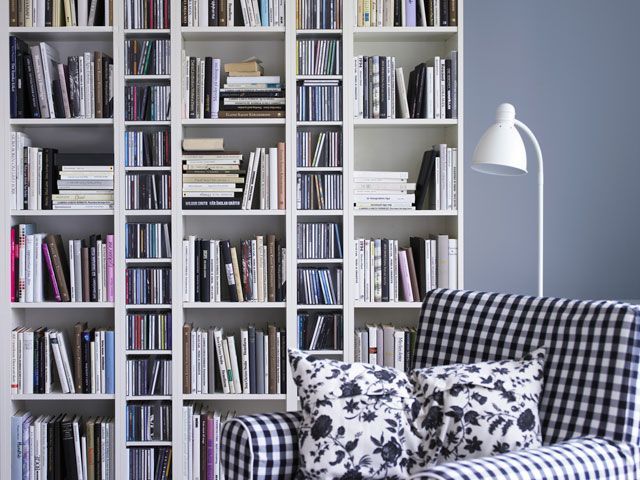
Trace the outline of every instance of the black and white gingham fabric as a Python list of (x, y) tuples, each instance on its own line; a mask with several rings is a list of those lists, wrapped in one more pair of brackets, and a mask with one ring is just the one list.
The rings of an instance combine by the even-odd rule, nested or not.
[(423, 306), (414, 360), (415, 367), (519, 358), (538, 347), (546, 347), (544, 389), (540, 406), (544, 444), (548, 445), (576, 437), (594, 436), (640, 445), (640, 420), (637, 390), (639, 379), (640, 331), (640, 310), (629, 305), (604, 301), (596, 302), (438, 289), (428, 293)]
[(298, 469), (298, 430), (302, 417), (300, 413), (294, 412), (251, 415), (232, 418), (224, 424), (221, 436), (221, 458), (225, 480), (260, 480), (293, 478)]
[(599, 438), (580, 438), (550, 446), (487, 457), (444, 464), (434, 467), (423, 473), (412, 478), (423, 480), (602, 480), (638, 480), (640, 476), (640, 448), (636, 445), (615, 442)]

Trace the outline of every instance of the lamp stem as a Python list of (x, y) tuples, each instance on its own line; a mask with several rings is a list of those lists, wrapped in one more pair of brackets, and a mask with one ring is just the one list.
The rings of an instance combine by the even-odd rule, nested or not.
[(525, 132), (533, 144), (536, 154), (538, 166), (538, 295), (543, 297), (543, 286), (544, 274), (543, 270), (544, 264), (544, 178), (543, 158), (540, 146), (533, 132), (522, 122), (516, 119), (515, 125)]

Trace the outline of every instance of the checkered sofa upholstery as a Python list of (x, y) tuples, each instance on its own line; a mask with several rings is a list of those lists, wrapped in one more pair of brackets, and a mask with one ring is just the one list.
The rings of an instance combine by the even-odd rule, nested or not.
[[(440, 289), (428, 293), (422, 308), (415, 356), (413, 360), (414, 367), (518, 358), (541, 346), (546, 347), (545, 384), (540, 406), (544, 444), (541, 448), (440, 465), (417, 477), (431, 480), (531, 479), (574, 480), (619, 479), (640, 479), (640, 406), (638, 402), (640, 375), (640, 309), (628, 305), (603, 301), (596, 302)], [(223, 430), (223, 448), (222, 460), (226, 479), (285, 479), (294, 477), (297, 469), (297, 429), (301, 418), (298, 412), (239, 417), (226, 423)]]

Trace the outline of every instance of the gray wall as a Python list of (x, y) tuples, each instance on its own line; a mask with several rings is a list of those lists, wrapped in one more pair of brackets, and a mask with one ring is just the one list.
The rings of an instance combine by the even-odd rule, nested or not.
[(528, 148), (529, 174), (521, 177), (496, 177), (479, 174), (469, 168), (474, 148), (483, 131), (493, 121), (495, 106), (507, 100), (516, 106), (517, 116), (533, 130), (541, 144), (545, 161), (545, 295), (579, 298), (640, 299), (640, 219), (637, 213), (640, 202), (640, 159), (638, 153), (640, 146), (640, 62), (637, 57), (640, 44), (640, 3), (636, 0), (535, 0), (465, 0), (465, 168), (466, 288), (530, 294), (536, 292), (536, 199), (537, 192), (535, 160), (532, 150)]

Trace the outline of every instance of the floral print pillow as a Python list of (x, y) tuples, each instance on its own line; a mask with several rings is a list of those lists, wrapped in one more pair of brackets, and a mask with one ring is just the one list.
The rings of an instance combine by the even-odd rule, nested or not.
[(538, 411), (539, 398), (542, 390), (545, 349), (537, 349), (519, 361), (493, 361), (467, 365), (461, 364), (418, 369), (411, 372), (410, 377), (417, 398), (422, 406), (416, 422), (425, 439), (429, 439), (431, 449), (440, 450), (435, 459), (436, 463), (481, 457), (541, 446), (541, 426)]
[(316, 359), (296, 350), (289, 350), (289, 356), (302, 407), (303, 418), (299, 432), (299, 452), (300, 468), (297, 478), (312, 479), (370, 480), (407, 478), (413, 470), (423, 468), (432, 463), (433, 454), (423, 450), (424, 437), (412, 427), (421, 407), (405, 372), (363, 363), (349, 364), (334, 360)]

